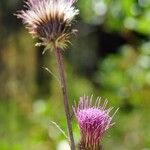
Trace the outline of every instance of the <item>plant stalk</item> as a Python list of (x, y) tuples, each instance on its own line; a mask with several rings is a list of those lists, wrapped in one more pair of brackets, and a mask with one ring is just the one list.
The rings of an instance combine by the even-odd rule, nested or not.
[(62, 60), (62, 56), (60, 48), (56, 47), (55, 48), (55, 55), (57, 63), (57, 66), (60, 78), (61, 90), (62, 90), (63, 98), (65, 113), (67, 124), (68, 131), (69, 141), (71, 149), (71, 150), (75, 150), (75, 146), (73, 134), (72, 129), (71, 121), (71, 117), (69, 107), (69, 103), (68, 99), (67, 90), (65, 78), (63, 64)]
[(98, 144), (99, 145), (95, 145), (88, 147), (90, 146), (85, 145), (84, 143), (80, 143), (78, 146), (78, 150), (102, 150), (102, 146)]

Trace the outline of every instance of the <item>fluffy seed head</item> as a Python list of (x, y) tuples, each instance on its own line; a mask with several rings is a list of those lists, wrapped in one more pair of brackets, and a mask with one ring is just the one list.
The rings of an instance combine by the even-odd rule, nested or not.
[[(80, 130), (81, 136), (81, 141), (80, 145), (85, 148), (91, 148), (91, 147), (95, 150), (99, 145), (99, 143), (104, 134), (108, 128), (109, 128), (113, 125), (112, 120), (112, 118), (109, 114), (110, 112), (113, 108), (106, 109), (107, 101), (107, 99), (102, 106), (101, 104), (100, 106), (100, 98), (98, 97), (94, 105), (92, 105), (92, 96), (89, 98), (85, 96), (84, 97), (80, 97), (80, 99), (79, 104), (74, 106), (73, 108), (77, 121)], [(116, 112), (115, 110), (115, 112), (114, 115)]]
[(18, 12), (17, 17), (22, 19), (27, 28), (33, 37), (37, 37), (42, 40), (42, 45), (48, 45), (48, 48), (53, 48), (54, 45), (61, 48), (65, 48), (67, 45), (69, 41), (70, 35), (76, 31), (72, 29), (72, 22), (74, 18), (78, 13), (78, 11), (73, 5), (75, 1), (76, 0), (26, 0), (24, 6), (26, 10), (22, 10)]

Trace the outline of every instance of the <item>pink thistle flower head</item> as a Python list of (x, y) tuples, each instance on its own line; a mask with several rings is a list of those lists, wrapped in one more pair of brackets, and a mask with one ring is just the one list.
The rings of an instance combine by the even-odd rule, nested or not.
[(117, 110), (115, 112), (111, 117), (109, 114), (110, 112), (113, 108), (106, 109), (106, 106), (108, 101), (106, 99), (103, 105), (100, 105), (100, 98), (98, 97), (94, 105), (92, 105), (92, 95), (90, 99), (88, 97), (84, 96), (85, 97), (80, 97), (80, 100), (78, 106), (76, 104), (73, 108), (73, 110), (75, 114), (80, 131), (81, 136), (81, 140), (80, 145), (81, 146), (85, 148), (92, 148), (95, 150), (98, 146), (99, 148), (99, 143), (107, 129), (108, 129), (115, 123), (112, 123), (112, 119)]
[(48, 48), (52, 48), (55, 46), (54, 45), (61, 48), (65, 48), (68, 45), (69, 41), (70, 35), (74, 33), (75, 30), (72, 29), (72, 22), (74, 18), (78, 13), (79, 12), (73, 5), (75, 2), (75, 0), (26, 0), (24, 5), (25, 9), (20, 11), (16, 15), (17, 17), (22, 19), (26, 27), (29, 31), (29, 32), (33, 37), (37, 37), (42, 40), (42, 43), (38, 43), (37, 45), (46, 45), (48, 50)]

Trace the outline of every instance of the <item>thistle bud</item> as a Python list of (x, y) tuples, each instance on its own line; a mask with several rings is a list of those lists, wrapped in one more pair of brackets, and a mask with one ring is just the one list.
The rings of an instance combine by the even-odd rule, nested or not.
[[(107, 101), (105, 101), (103, 105), (100, 105), (100, 100), (98, 97), (94, 105), (92, 105), (92, 95), (90, 99), (88, 97), (84, 96), (85, 97), (80, 97), (80, 100), (78, 106), (76, 104), (73, 108), (77, 121), (78, 125), (80, 130), (81, 138), (79, 146), (79, 150), (101, 150), (102, 146), (101, 148), (100, 142), (103, 137), (105, 133), (114, 123), (112, 123), (112, 118), (114, 115), (111, 117), (109, 113), (113, 108), (106, 109)], [(114, 114), (115, 114), (117, 110), (116, 110)]]

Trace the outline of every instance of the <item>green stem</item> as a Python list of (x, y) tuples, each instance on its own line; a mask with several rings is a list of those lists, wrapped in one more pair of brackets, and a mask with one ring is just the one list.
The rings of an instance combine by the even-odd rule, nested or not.
[(102, 150), (102, 146), (98, 143), (97, 145), (86, 145), (85, 143), (81, 142), (80, 143), (78, 147), (78, 150)]
[(63, 95), (63, 99), (65, 112), (67, 124), (68, 129), (68, 133), (69, 139), (71, 150), (75, 150), (75, 146), (73, 134), (72, 129), (71, 121), (71, 117), (69, 108), (69, 104), (67, 92), (66, 83), (65, 78), (63, 65), (61, 52), (60, 49), (61, 48), (55, 47), (55, 50), (54, 50), (57, 63), (57, 66), (60, 78), (61, 86), (62, 93)]

